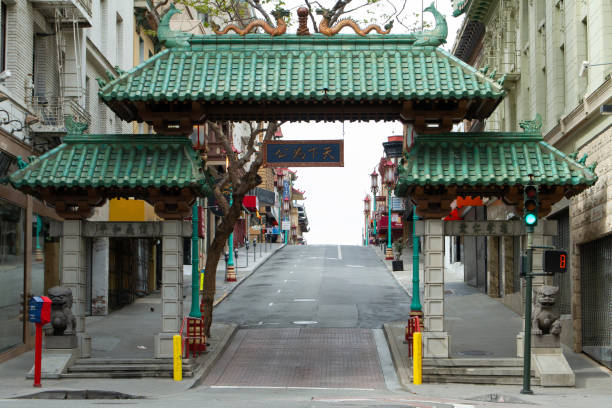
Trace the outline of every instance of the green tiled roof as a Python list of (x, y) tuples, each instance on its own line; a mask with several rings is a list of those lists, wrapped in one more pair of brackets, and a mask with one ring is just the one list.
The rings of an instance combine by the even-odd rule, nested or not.
[(502, 186), (525, 185), (530, 181), (529, 174), (533, 174), (535, 183), (541, 185), (571, 187), (583, 187), (593, 185), (597, 180), (594, 170), (595, 166), (587, 167), (583, 164), (584, 159), (578, 162), (545, 142), (539, 133), (454, 133), (432, 136), (418, 136), (410, 152), (406, 154), (403, 166), (399, 166), (399, 176), (395, 194), (402, 196), (406, 195), (407, 189), (412, 186)]
[[(285, 35), (273, 37), (267, 35), (251, 34), (244, 37), (233, 35), (216, 36), (212, 35), (198, 36), (189, 40), (189, 47), (168, 48), (102, 87), (99, 94), (105, 102), (127, 101), (131, 102), (190, 101), (214, 103), (266, 103), (270, 102), (291, 103), (325, 102), (330, 103), (429, 100), (486, 99), (500, 101), (504, 94), (503, 88), (496, 82), (442, 49), (436, 47), (411, 45), (415, 39), (407, 35), (366, 36), (350, 35), (337, 35), (333, 37)], [(134, 117), (123, 117), (128, 121)]]
[(39, 157), (31, 157), (28, 165), (9, 176), (9, 181), (15, 188), (33, 191), (43, 187), (60, 188), (106, 188), (120, 190), (151, 187), (182, 188), (186, 187), (192, 189), (201, 196), (208, 195), (211, 190), (210, 178), (203, 170), (203, 161), (193, 149), (189, 139), (156, 135), (71, 135), (63, 138), (64, 143)]
[(494, 0), (453, 0), (453, 16), (458, 16), (464, 13), (467, 13), (467, 18), (473, 21), (478, 21), (482, 22), (487, 15)]

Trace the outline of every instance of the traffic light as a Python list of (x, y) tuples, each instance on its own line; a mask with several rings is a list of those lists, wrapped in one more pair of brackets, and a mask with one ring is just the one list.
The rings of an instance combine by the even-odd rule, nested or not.
[(538, 187), (535, 185), (527, 185), (524, 189), (524, 220), (526, 226), (536, 226), (538, 221), (538, 211), (539, 207), (538, 194)]

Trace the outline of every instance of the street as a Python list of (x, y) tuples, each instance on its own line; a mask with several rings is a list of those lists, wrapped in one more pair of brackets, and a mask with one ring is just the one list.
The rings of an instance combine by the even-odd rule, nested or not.
[(263, 327), (278, 328), (312, 327), (335, 328), (381, 328), (384, 322), (407, 319), (411, 299), (396, 282), (379, 259), (372, 252), (376, 249), (353, 246), (327, 246), (287, 246), (267, 262), (265, 266), (234, 291), (232, 295), (215, 310), (215, 321), (239, 324), (243, 328)]

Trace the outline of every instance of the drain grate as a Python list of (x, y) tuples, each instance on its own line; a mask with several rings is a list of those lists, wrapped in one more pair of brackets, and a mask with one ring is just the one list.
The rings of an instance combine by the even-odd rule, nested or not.
[(51, 391), (45, 391), (18, 397), (14, 399), (42, 399), (65, 400), (74, 400), (93, 399), (97, 400), (104, 399), (144, 399), (145, 397), (121, 393), (120, 392), (96, 390), (55, 390)]
[(462, 351), (457, 353), (457, 354), (465, 356), (487, 356), (492, 354), (492, 353), (480, 350), (465, 350), (467, 351)]

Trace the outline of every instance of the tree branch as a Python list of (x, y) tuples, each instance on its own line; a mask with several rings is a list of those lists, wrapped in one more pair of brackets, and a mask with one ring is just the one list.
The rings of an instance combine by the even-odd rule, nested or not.
[(264, 18), (266, 22), (272, 26), (275, 26), (275, 24), (268, 13), (265, 10), (261, 5), (259, 0), (246, 0), (249, 5), (253, 8), (257, 10)]
[(305, 2), (308, 8), (310, 17), (314, 28), (314, 30), (317, 34), (319, 32), (317, 23), (313, 14), (311, 5), (309, 1), (310, 0), (305, 0)]

